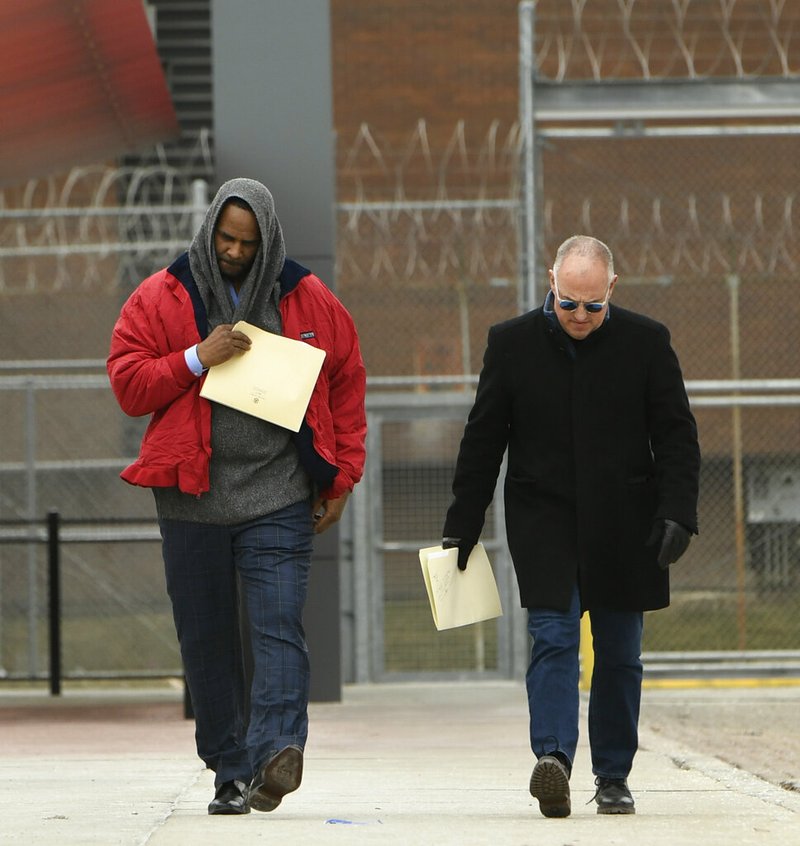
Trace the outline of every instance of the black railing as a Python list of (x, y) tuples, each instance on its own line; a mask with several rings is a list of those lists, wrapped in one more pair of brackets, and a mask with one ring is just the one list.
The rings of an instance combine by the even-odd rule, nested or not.
[(52, 696), (60, 695), (62, 670), (61, 661), (61, 593), (60, 554), (60, 515), (58, 511), (49, 511), (47, 519), (48, 568), (48, 627), (50, 683), (50, 692)]
[[(0, 520), (0, 544), (47, 544), (47, 611), (48, 671), (47, 678), (51, 695), (60, 696), (64, 675), (62, 663), (62, 604), (61, 581), (61, 547), (64, 542), (151, 542), (161, 540), (157, 524), (152, 520), (136, 518), (64, 519), (58, 510), (50, 510), (44, 519)], [(166, 671), (157, 675), (164, 678), (173, 677), (177, 673)], [(185, 710), (189, 715), (191, 706), (186, 692), (185, 697)], [(69, 528), (69, 537), (64, 536), (64, 528)], [(138, 679), (143, 674), (134, 674)]]

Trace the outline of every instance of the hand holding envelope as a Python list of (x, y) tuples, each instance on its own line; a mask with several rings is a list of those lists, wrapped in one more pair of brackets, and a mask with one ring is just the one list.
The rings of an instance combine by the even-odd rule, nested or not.
[(200, 392), (203, 397), (298, 432), (325, 357), (325, 351), (308, 344), (265, 331), (241, 320), (233, 327), (234, 331), (244, 332), (251, 341), (250, 349), (210, 368)]
[(235, 330), (233, 324), (220, 324), (211, 331), (206, 338), (197, 345), (197, 357), (205, 369), (218, 365), (237, 355), (247, 352), (251, 347), (252, 343), (249, 337), (239, 330)]
[(490, 562), (482, 544), (478, 543), (471, 552), (466, 570), (459, 570), (457, 564), (458, 550), (454, 548), (444, 549), (440, 546), (420, 549), (419, 558), (436, 630), (448, 629), (502, 616), (502, 608), (496, 583)]

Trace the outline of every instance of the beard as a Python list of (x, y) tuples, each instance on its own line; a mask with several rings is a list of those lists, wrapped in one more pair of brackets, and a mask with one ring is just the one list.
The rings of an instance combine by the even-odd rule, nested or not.
[(237, 262), (232, 262), (223, 258), (218, 258), (218, 264), (220, 272), (224, 279), (235, 284), (243, 282), (252, 266), (252, 262), (241, 263)]

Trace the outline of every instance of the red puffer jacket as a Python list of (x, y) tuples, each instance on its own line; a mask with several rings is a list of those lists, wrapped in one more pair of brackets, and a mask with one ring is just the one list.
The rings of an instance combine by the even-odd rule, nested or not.
[[(185, 364), (184, 351), (205, 338), (208, 332), (206, 312), (189, 267), (188, 254), (184, 254), (171, 265), (143, 281), (125, 303), (113, 331), (107, 367), (112, 389), (124, 413), (133, 416), (152, 415), (137, 460), (120, 474), (130, 484), (148, 487), (177, 487), (185, 493), (199, 495), (209, 490), (209, 462), (211, 454), (211, 410), (209, 401), (199, 396), (204, 377), (197, 378)], [(301, 265), (287, 259), (280, 277), (282, 334), (326, 350), (326, 356), (302, 425), (294, 440), (302, 463), (324, 497), (332, 500), (351, 490), (363, 475), (366, 426), (364, 403), (366, 376), (352, 317), (322, 281)]]

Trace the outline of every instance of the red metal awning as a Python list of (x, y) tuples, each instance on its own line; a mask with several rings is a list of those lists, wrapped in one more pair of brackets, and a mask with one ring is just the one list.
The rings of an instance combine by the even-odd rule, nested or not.
[(141, 0), (5, 0), (0, 5), (0, 185), (18, 184), (31, 177), (67, 170), (75, 164), (102, 161), (176, 136), (180, 129)]

